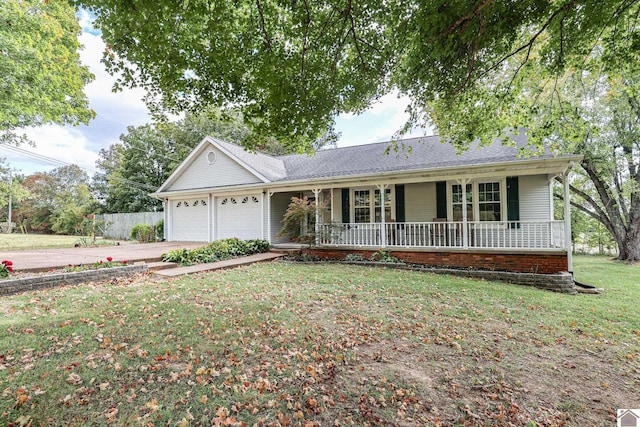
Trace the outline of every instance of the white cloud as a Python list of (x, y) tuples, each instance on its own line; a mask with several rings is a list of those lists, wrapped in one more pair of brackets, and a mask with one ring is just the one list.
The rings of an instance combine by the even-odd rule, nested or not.
[[(342, 133), (337, 146), (350, 146), (368, 143), (390, 141), (394, 136), (406, 123), (409, 119), (409, 115), (406, 110), (410, 100), (405, 96), (401, 96), (395, 91), (382, 97), (367, 110), (359, 115), (349, 114), (340, 114), (336, 120), (336, 130)], [(402, 136), (404, 139), (420, 136), (433, 134), (433, 128), (417, 128)]]
[[(121, 134), (125, 133), (128, 126), (138, 126), (152, 121), (142, 98), (145, 92), (141, 89), (127, 89), (116, 93), (111, 90), (116, 78), (109, 75), (101, 61), (105, 46), (100, 36), (91, 25), (92, 17), (84, 10), (79, 16), (81, 25), (84, 31), (78, 40), (84, 47), (80, 52), (80, 57), (83, 64), (87, 65), (95, 76), (95, 80), (85, 87), (85, 93), (89, 100), (90, 106), (96, 113), (96, 118), (90, 122), (88, 126), (82, 125), (77, 127), (52, 125), (36, 128), (29, 128), (24, 131), (36, 145), (35, 148), (26, 146), (19, 147), (45, 156), (93, 169), (100, 150), (118, 142)], [(1, 150), (0, 156), (7, 158), (12, 166), (26, 174), (38, 171), (47, 171), (59, 166), (55, 164), (36, 161), (7, 150)]]

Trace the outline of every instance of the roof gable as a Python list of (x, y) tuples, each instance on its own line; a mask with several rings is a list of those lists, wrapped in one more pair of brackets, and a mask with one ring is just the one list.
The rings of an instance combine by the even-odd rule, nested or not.
[[(252, 160), (250, 152), (248, 156), (238, 155), (238, 151), (230, 147), (238, 147), (207, 136), (199, 144), (176, 169), (157, 191), (159, 192), (181, 190), (196, 188), (215, 187), (267, 182), (278, 175), (271, 171), (271, 167), (277, 171), (277, 165), (283, 163), (277, 159), (271, 158), (275, 162)], [(261, 170), (257, 170), (254, 166), (265, 170), (266, 174)], [(245, 162), (249, 159), (250, 163)]]

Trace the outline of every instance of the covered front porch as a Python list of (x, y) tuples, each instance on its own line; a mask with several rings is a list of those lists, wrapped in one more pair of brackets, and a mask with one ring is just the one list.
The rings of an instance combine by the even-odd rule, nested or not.
[(282, 228), (280, 222), (291, 197), (306, 197), (315, 209), (301, 226), (306, 228), (305, 234), (313, 237), (305, 250), (324, 258), (343, 258), (349, 253), (358, 253), (368, 258), (378, 250), (392, 251), (401, 259), (410, 262), (457, 267), (517, 271), (521, 272), (542, 271), (548, 273), (571, 270), (571, 250), (568, 186), (564, 185), (565, 200), (561, 219), (556, 219), (553, 200), (554, 177), (566, 175), (566, 164), (564, 170), (526, 170), (482, 171), (476, 174), (423, 177), (413, 177), (404, 180), (347, 182), (315, 188), (300, 188), (269, 192), (270, 207), (271, 241), (275, 245), (292, 243), (276, 233)]

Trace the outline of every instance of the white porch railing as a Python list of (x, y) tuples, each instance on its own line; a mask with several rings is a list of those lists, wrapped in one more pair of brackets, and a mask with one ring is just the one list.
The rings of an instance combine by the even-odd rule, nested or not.
[(516, 249), (552, 249), (565, 247), (564, 221), (503, 221), (501, 222), (466, 222), (466, 231), (463, 222), (416, 222), (394, 223), (339, 223), (319, 225), (319, 244), (335, 246), (366, 246), (418, 248), (461, 248)]

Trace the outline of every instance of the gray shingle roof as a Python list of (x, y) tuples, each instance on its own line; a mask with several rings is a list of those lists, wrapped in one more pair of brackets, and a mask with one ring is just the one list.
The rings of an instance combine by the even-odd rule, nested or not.
[[(246, 152), (242, 147), (226, 142), (217, 140), (233, 154), (271, 181), (276, 182), (363, 175), (397, 171), (426, 170), (460, 166), (510, 162), (528, 159), (519, 156), (520, 148), (527, 148), (527, 137), (522, 133), (513, 137), (516, 146), (507, 146), (498, 141), (489, 146), (480, 147), (477, 142), (472, 143), (468, 150), (458, 154), (453, 145), (441, 141), (440, 136), (431, 136), (401, 140), (397, 146), (411, 149), (390, 150), (387, 155), (385, 153), (391, 142), (384, 142), (340, 148), (321, 150), (312, 155), (290, 155), (275, 157), (259, 153)], [(555, 157), (547, 150), (545, 153), (532, 157), (538, 159)]]
[(287, 172), (284, 163), (280, 158), (267, 155), (262, 153), (246, 151), (243, 147), (224, 141), (218, 139), (214, 140), (237, 158), (271, 181), (279, 181), (287, 178)]

